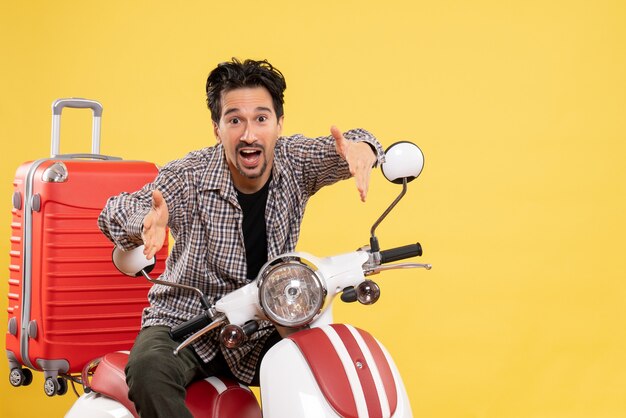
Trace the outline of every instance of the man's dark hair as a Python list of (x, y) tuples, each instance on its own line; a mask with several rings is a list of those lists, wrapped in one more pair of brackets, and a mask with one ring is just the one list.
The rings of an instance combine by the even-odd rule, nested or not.
[(272, 97), (274, 108), (277, 118), (283, 117), (284, 91), (286, 88), (286, 82), (281, 72), (270, 64), (267, 60), (258, 61), (247, 59), (243, 63), (234, 57), (231, 61), (221, 63), (209, 74), (206, 85), (207, 105), (211, 112), (211, 117), (214, 122), (219, 123), (221, 116), (221, 105), (222, 94), (238, 88), (251, 87), (265, 87)]

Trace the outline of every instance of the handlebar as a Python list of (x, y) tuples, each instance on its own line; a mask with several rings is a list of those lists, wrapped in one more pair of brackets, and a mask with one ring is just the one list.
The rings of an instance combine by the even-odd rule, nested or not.
[[(227, 323), (226, 317), (222, 315), (216, 315), (215, 310), (210, 307), (189, 320), (172, 327), (169, 332), (172, 339), (176, 341), (180, 341), (191, 334), (201, 331), (204, 333), (224, 323)], [(402, 246), (380, 251), (380, 263), (378, 267), (374, 266), (370, 266), (365, 273), (367, 274), (375, 274), (381, 271), (396, 268), (410, 268), (421, 267), (430, 269), (430, 265), (399, 264), (382, 267), (380, 264), (390, 263), (401, 260), (422, 255), (422, 248), (419, 242)], [(244, 326), (244, 331), (248, 336), (256, 331), (256, 328)], [(206, 298), (199, 289), (194, 288), (202, 297)], [(189, 340), (197, 338), (197, 336), (192, 336), (187, 339)], [(159, 282), (158, 280), (153, 280), (149, 278), (150, 281)], [(184, 341), (181, 347), (187, 343)], [(207, 306), (209, 301), (206, 301)]]
[(386, 250), (380, 251), (381, 262), (382, 264), (422, 255), (422, 248), (419, 242), (418, 243), (412, 244), (407, 245)]
[(171, 328), (170, 333), (171, 338), (176, 341), (182, 340), (185, 336), (203, 328), (211, 323), (213, 319), (209, 311), (206, 311), (197, 315), (191, 319), (175, 326)]

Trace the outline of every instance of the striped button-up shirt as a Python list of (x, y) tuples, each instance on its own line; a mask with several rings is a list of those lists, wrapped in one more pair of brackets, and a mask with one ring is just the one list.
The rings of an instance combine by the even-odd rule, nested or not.
[[(169, 216), (168, 226), (175, 241), (160, 279), (200, 288), (212, 303), (248, 282), (246, 277), (247, 267), (242, 225), (243, 215), (224, 154), (223, 145), (218, 145), (189, 153), (189, 154), (164, 166), (154, 181), (135, 193), (124, 193), (109, 200), (99, 218), (99, 225), (104, 234), (118, 246), (128, 250), (141, 244), (141, 234), (144, 218), (151, 208), (151, 193), (155, 188), (161, 191), (168, 206)], [(265, 213), (269, 258), (295, 250), (307, 200), (322, 187), (350, 177), (347, 163), (337, 154), (333, 137), (307, 138), (300, 135), (278, 138), (275, 146), (274, 163)], [(153, 285), (148, 296), (150, 305), (144, 310), (142, 327), (158, 325), (173, 326), (189, 319), (203, 311), (199, 298), (191, 292), (163, 285)], [(262, 347), (273, 328), (261, 326), (260, 330), (251, 336), (244, 345), (236, 349), (221, 348), (217, 340), (217, 332), (210, 333), (192, 346), (204, 361), (211, 361), (220, 348), (235, 376), (245, 382), (252, 381)], [(366, 141), (376, 150), (378, 162), (382, 162), (383, 152), (377, 140), (367, 131), (357, 129), (344, 133), (345, 138), (354, 141)]]

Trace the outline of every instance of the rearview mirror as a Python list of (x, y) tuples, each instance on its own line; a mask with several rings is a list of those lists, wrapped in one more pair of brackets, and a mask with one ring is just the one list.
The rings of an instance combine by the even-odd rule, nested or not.
[(121, 273), (133, 277), (143, 276), (142, 270), (146, 274), (153, 270), (156, 263), (156, 257), (152, 257), (149, 261), (143, 253), (144, 245), (142, 245), (130, 250), (124, 250), (119, 247), (115, 247), (112, 254), (112, 259), (115, 266)]
[(402, 184), (404, 179), (408, 182), (412, 181), (420, 175), (424, 165), (424, 156), (420, 148), (416, 145), (407, 141), (403, 141), (395, 143), (388, 147), (385, 153), (385, 163), (381, 164), (381, 169), (386, 179), (396, 184)]

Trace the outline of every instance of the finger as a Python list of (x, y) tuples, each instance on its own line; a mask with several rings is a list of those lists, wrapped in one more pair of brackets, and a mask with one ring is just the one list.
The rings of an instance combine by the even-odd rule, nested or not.
[(153, 228), (155, 221), (153, 214), (155, 213), (153, 208), (149, 213), (144, 219), (142, 233), (142, 240), (144, 244), (144, 248), (143, 252), (147, 259), (151, 258), (150, 253), (154, 244), (153, 243), (154, 228)]
[(144, 244), (144, 254), (148, 260), (154, 257), (154, 256), (159, 249), (157, 245), (152, 241), (149, 239), (147, 244)]
[(145, 255), (146, 259), (150, 259), (151, 258), (150, 254), (152, 250), (151, 249), (151, 245), (146, 243), (144, 243), (144, 247), (143, 254)]
[(343, 136), (343, 135), (337, 126), (333, 125), (332, 125), (330, 129), (332, 135), (335, 139), (335, 140), (339, 141), (340, 139), (344, 139)]
[(369, 188), (369, 175), (365, 181), (365, 185), (364, 183), (361, 193), (361, 198), (362, 202), (365, 202)]
[(145, 232), (149, 231), (153, 224), (153, 217), (151, 216), (153, 212), (151, 211), (150, 211), (147, 216), (144, 217), (143, 225), (143, 229), (142, 233), (147, 233)]
[(157, 209), (162, 207), (165, 203), (165, 201), (161, 192), (160, 191), (155, 189), (152, 193), (152, 202), (153, 208)]
[(337, 152), (344, 160), (346, 157), (346, 151), (347, 141), (344, 137), (340, 130), (334, 124), (330, 129), (332, 137), (334, 137), (337, 151)]
[(142, 237), (144, 244), (143, 254), (149, 259), (149, 255), (152, 250), (153, 245), (152, 242), (151, 238), (149, 234), (143, 234)]
[(357, 188), (360, 195), (361, 201), (365, 202), (369, 186), (370, 171), (362, 169), (355, 177), (357, 184)]
[(148, 234), (147, 234), (146, 231), (142, 232), (142, 236), (143, 246), (144, 244), (143, 254), (147, 256), (149, 252), (150, 244), (150, 242)]
[(159, 249), (160, 249), (158, 245), (154, 244), (152, 246), (151, 244), (150, 250), (146, 258), (149, 260), (153, 258), (155, 256)]

